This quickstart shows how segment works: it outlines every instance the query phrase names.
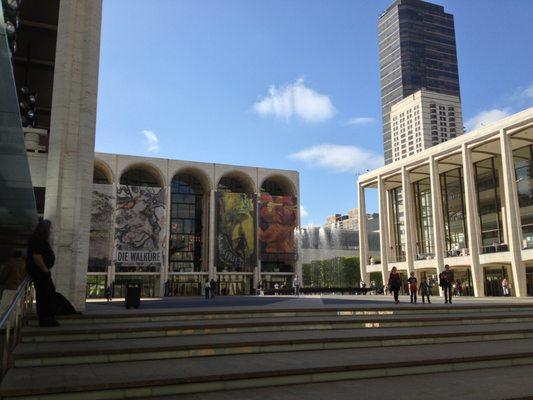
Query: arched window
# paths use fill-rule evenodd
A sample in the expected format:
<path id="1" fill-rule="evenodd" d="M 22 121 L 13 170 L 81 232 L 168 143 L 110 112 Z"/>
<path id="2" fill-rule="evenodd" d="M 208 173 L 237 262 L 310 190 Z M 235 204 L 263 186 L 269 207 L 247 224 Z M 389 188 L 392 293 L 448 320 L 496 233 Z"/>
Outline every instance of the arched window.
<path id="1" fill-rule="evenodd" d="M 237 193 L 246 193 L 247 189 L 242 181 L 238 179 L 231 177 L 222 177 L 219 182 L 218 187 L 218 191 Z"/>
<path id="2" fill-rule="evenodd" d="M 135 186 L 160 187 L 162 186 L 155 174 L 143 168 L 131 168 L 122 174 L 120 180 L 120 184 L 124 185 Z"/>
<path id="3" fill-rule="evenodd" d="M 111 183 L 108 176 L 103 168 L 99 166 L 95 165 L 93 172 L 93 183 L 96 184 L 109 184 Z"/>
<path id="4" fill-rule="evenodd" d="M 282 196 L 286 194 L 287 194 L 282 186 L 277 182 L 273 180 L 265 180 L 261 188 L 261 192 L 263 193 L 267 193 L 274 196 Z"/>
<path id="5" fill-rule="evenodd" d="M 274 176 L 269 178 L 264 181 L 261 187 L 261 193 L 267 193 L 273 196 L 296 196 L 293 186 L 289 180 L 285 177 L 281 176 Z"/>
<path id="6" fill-rule="evenodd" d="M 171 272 L 194 272 L 201 271 L 202 263 L 202 249 L 203 245 L 202 234 L 203 226 L 202 222 L 203 210 L 203 199 L 204 191 L 200 182 L 194 175 L 185 173 L 175 175 L 171 183 L 171 210 L 170 227 L 169 250 L 169 266 Z"/>

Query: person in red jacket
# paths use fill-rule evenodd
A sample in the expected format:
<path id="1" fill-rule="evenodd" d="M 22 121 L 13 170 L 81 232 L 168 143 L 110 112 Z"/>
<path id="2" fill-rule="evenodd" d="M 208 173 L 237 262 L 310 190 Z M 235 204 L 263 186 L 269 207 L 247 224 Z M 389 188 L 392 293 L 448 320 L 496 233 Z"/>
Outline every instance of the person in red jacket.
<path id="1" fill-rule="evenodd" d="M 396 267 L 393 267 L 390 274 L 388 284 L 390 292 L 392 292 L 394 296 L 395 305 L 396 304 L 400 303 L 399 302 L 398 296 L 400 288 L 402 287 L 402 283 L 401 276 Z"/>

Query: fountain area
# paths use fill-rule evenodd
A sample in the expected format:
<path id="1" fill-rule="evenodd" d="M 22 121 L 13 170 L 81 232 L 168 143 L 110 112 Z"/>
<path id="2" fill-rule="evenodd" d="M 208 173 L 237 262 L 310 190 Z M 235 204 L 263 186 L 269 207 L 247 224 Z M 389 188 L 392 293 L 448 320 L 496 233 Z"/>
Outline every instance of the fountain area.
<path id="1" fill-rule="evenodd" d="M 302 264 L 302 280 L 305 287 L 313 286 L 317 287 L 342 288 L 358 286 L 360 277 L 359 272 L 359 232 L 355 230 L 349 230 L 332 224 L 331 226 L 314 227 L 310 226 L 302 228 L 296 230 L 299 258 Z M 379 232 L 375 229 L 369 229 L 369 255 L 379 256 Z M 378 226 L 377 217 L 374 222 Z"/>

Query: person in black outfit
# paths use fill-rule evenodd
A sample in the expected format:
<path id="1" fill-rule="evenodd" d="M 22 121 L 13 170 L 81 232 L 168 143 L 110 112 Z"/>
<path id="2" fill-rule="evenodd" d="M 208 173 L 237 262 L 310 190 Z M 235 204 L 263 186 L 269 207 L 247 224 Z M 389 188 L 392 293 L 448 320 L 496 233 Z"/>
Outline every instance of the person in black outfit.
<path id="1" fill-rule="evenodd" d="M 439 276 L 440 281 L 440 285 L 444 292 L 445 300 L 445 304 L 447 303 L 452 304 L 452 287 L 454 280 L 454 275 L 453 270 L 451 270 L 449 265 L 445 265 L 445 269 Z"/>
<path id="2" fill-rule="evenodd" d="M 418 289 L 417 284 L 417 279 L 414 271 L 412 271 L 408 280 L 410 296 L 410 302 L 416 304 L 417 302 L 417 293 Z"/>
<path id="3" fill-rule="evenodd" d="M 210 296 L 213 300 L 215 298 L 216 286 L 216 281 L 213 279 L 211 279 L 210 282 Z"/>
<path id="4" fill-rule="evenodd" d="M 42 220 L 37 225 L 28 243 L 27 262 L 26 266 L 35 288 L 37 313 L 40 326 L 60 326 L 55 317 L 53 302 L 53 298 L 55 291 L 51 276 L 50 269 L 54 266 L 55 260 L 55 255 L 49 243 L 51 224 L 50 220 Z"/>
<path id="5" fill-rule="evenodd" d="M 402 283 L 401 276 L 396 267 L 393 267 L 391 271 L 388 284 L 391 292 L 393 293 L 395 302 L 397 304 L 399 303 L 398 294 L 399 296 L 399 291 L 402 285 Z"/>
<path id="6" fill-rule="evenodd" d="M 430 298 L 431 292 L 431 286 L 429 280 L 429 278 L 427 278 L 421 282 L 420 287 L 420 293 L 422 297 L 422 303 L 425 304 L 425 298 L 427 298 L 428 303 L 431 304 Z"/>

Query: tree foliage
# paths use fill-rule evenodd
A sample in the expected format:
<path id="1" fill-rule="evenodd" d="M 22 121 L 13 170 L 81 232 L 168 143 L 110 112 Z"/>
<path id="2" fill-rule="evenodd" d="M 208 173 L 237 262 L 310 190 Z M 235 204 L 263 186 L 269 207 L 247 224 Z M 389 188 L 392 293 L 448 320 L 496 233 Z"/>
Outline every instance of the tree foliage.
<path id="1" fill-rule="evenodd" d="M 334 287 L 340 287 L 353 288 L 359 286 L 360 276 L 359 257 L 339 257 L 326 260 L 317 260 L 307 264 L 303 264 L 303 274 L 302 278 L 304 286 L 311 287 L 323 287 L 327 288 Z"/>

